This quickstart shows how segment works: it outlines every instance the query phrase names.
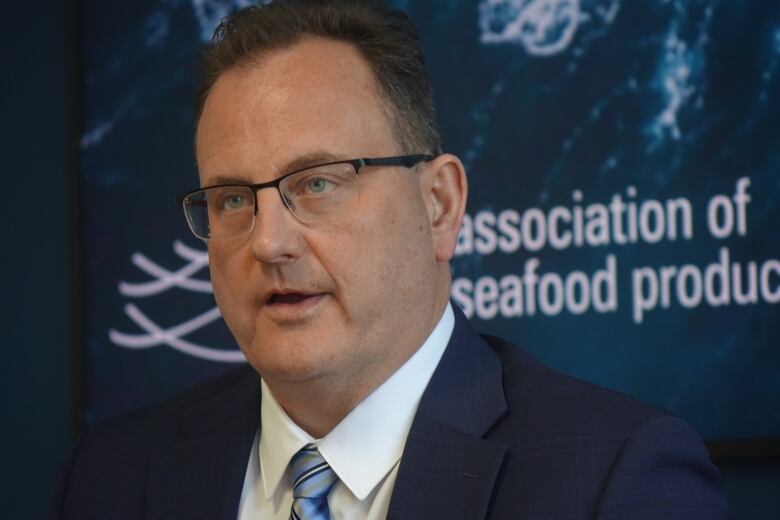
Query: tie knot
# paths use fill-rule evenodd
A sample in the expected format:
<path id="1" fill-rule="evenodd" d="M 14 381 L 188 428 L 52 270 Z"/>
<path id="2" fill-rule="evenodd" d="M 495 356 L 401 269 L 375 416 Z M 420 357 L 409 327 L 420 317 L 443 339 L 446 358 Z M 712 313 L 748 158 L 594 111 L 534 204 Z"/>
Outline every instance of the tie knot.
<path id="1" fill-rule="evenodd" d="M 328 464 L 320 454 L 316 446 L 312 444 L 308 444 L 294 455 L 291 460 L 293 494 L 294 498 L 309 498 L 314 499 L 325 498 L 338 478 Z"/>

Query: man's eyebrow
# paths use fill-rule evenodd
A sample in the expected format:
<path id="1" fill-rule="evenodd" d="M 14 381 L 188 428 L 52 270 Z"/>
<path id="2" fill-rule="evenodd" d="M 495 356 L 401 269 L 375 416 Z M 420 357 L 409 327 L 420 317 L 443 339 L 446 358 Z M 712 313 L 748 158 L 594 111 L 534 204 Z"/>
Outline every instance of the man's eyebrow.
<path id="1" fill-rule="evenodd" d="M 320 164 L 340 161 L 349 160 L 347 156 L 335 154 L 330 152 L 320 151 L 305 154 L 294 159 L 287 163 L 281 168 L 277 169 L 278 174 L 273 177 L 274 179 L 291 172 L 296 171 Z M 225 185 L 248 185 L 257 184 L 254 180 L 246 176 L 238 175 L 216 174 L 211 180 L 209 186 Z"/>
<path id="2" fill-rule="evenodd" d="M 298 157 L 287 163 L 281 168 L 279 170 L 283 176 L 284 174 L 320 164 L 345 160 L 349 159 L 348 157 L 324 151 L 315 151 Z"/>
<path id="3" fill-rule="evenodd" d="M 347 156 L 335 154 L 330 152 L 320 151 L 305 154 L 296 158 L 285 164 L 284 167 L 277 169 L 278 174 L 273 177 L 274 179 L 291 172 L 296 171 L 320 164 L 340 161 L 349 160 Z M 216 174 L 211 180 L 209 186 L 226 185 L 248 185 L 257 184 L 254 180 L 248 177 L 240 175 Z"/>
<path id="4" fill-rule="evenodd" d="M 248 178 L 243 176 L 229 175 L 218 174 L 213 177 L 208 185 L 203 187 L 226 185 L 247 185 L 254 184 L 252 180 Z"/>

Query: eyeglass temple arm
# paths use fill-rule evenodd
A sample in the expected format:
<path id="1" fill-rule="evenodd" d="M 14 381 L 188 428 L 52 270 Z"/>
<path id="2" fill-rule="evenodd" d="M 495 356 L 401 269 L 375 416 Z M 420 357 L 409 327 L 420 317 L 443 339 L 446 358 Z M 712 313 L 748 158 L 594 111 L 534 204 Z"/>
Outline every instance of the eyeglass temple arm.
<path id="1" fill-rule="evenodd" d="M 421 162 L 433 160 L 435 156 L 424 154 L 419 154 L 417 155 L 412 155 L 396 157 L 389 157 L 365 159 L 361 160 L 361 166 L 398 166 L 398 165 L 410 168 Z"/>

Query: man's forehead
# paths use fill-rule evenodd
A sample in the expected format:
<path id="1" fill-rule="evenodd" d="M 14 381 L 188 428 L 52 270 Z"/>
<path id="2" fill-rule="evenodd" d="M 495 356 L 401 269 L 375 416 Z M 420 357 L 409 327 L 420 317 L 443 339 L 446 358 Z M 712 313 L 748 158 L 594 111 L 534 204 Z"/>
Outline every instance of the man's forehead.
<path id="1" fill-rule="evenodd" d="M 277 67 L 281 71 L 293 71 L 305 74 L 310 70 L 321 67 L 326 68 L 336 66 L 333 72 L 343 71 L 348 74 L 350 68 L 358 66 L 367 70 L 371 67 L 355 44 L 340 40 L 317 36 L 303 36 L 288 46 L 269 50 L 261 52 L 249 58 L 245 65 Z M 306 65 L 302 69 L 301 65 Z"/>

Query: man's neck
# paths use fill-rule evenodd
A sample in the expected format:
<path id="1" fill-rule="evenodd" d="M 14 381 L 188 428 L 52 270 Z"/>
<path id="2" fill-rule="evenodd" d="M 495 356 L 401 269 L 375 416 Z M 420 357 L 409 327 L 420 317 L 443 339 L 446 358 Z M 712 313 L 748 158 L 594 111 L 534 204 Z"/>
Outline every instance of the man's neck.
<path id="1" fill-rule="evenodd" d="M 446 299 L 442 306 L 433 315 L 432 323 L 419 338 L 414 338 L 405 345 L 397 344 L 387 350 L 394 355 L 380 363 L 358 368 L 351 374 L 326 375 L 305 381 L 278 380 L 264 377 L 265 382 L 279 404 L 292 421 L 314 438 L 322 438 L 328 433 L 362 401 L 379 387 L 414 355 L 423 345 L 441 319 L 448 302 Z"/>
<path id="2" fill-rule="evenodd" d="M 266 381 L 269 387 L 280 406 L 292 421 L 314 438 L 322 438 L 328 433 L 358 404 L 378 386 L 364 384 L 359 387 L 354 386 L 338 388 L 339 382 L 331 381 L 327 378 L 321 378 L 314 382 L 308 382 L 304 385 L 295 383 L 291 384 Z"/>

